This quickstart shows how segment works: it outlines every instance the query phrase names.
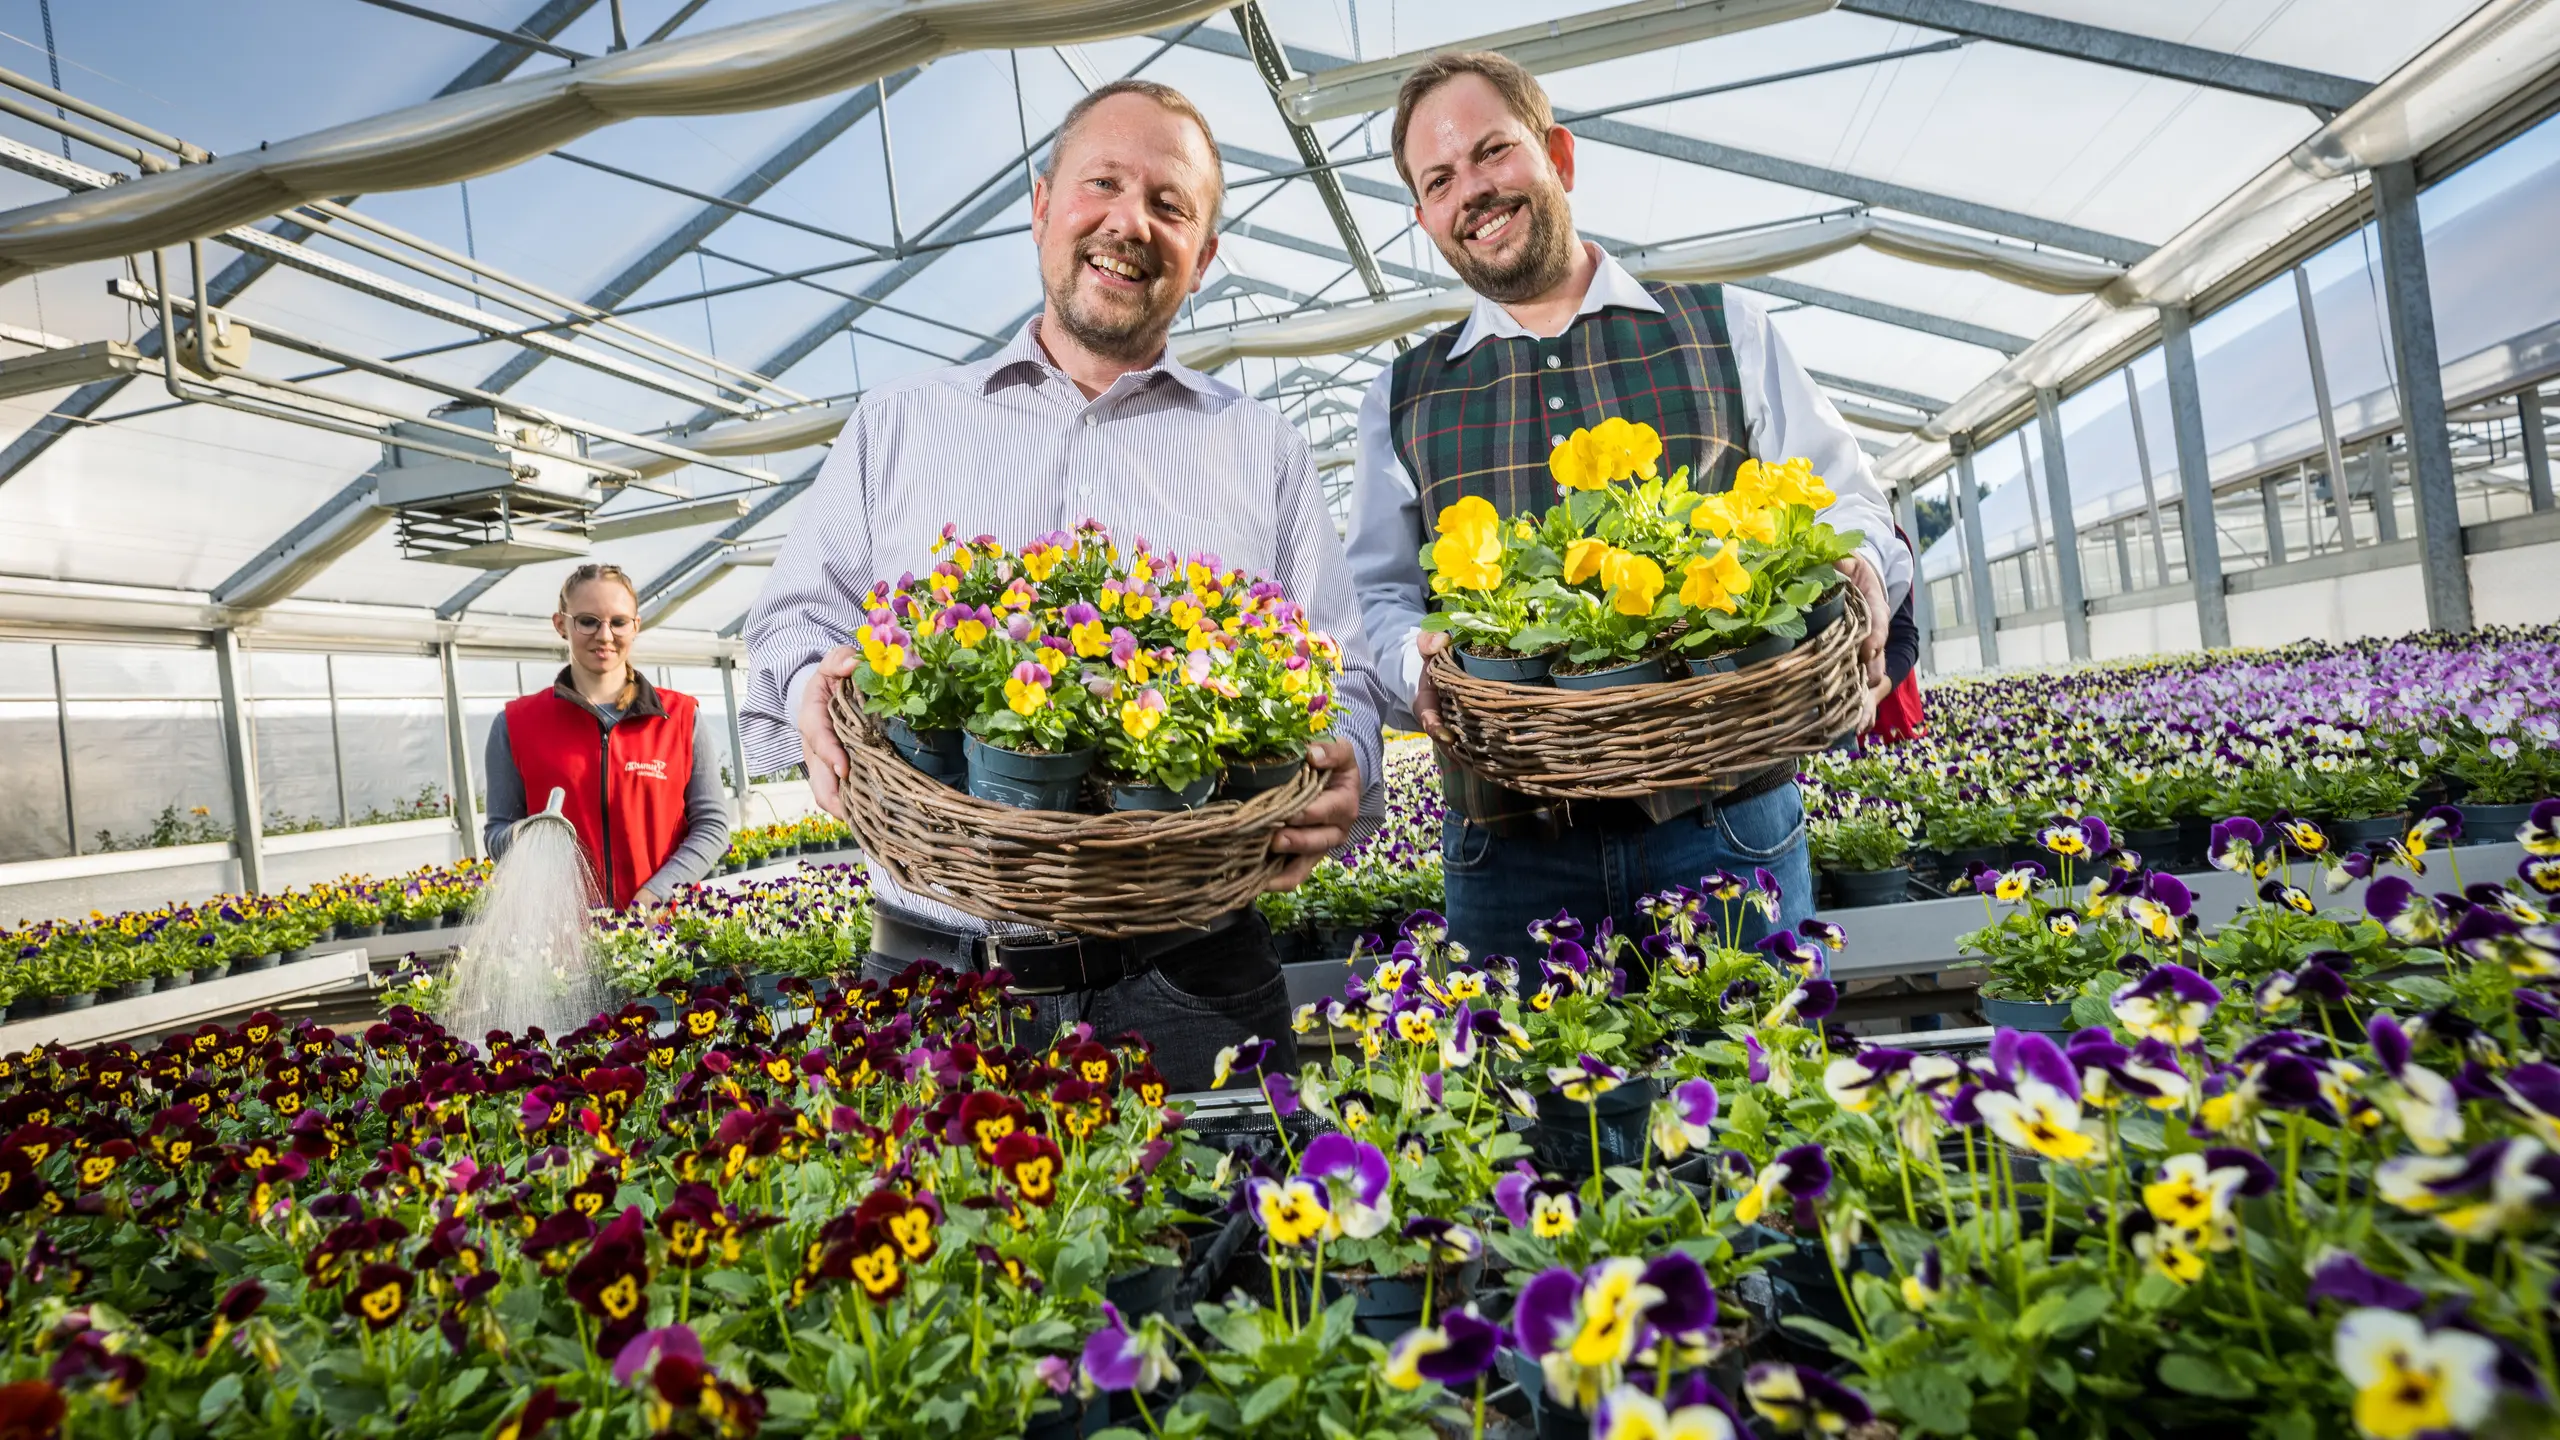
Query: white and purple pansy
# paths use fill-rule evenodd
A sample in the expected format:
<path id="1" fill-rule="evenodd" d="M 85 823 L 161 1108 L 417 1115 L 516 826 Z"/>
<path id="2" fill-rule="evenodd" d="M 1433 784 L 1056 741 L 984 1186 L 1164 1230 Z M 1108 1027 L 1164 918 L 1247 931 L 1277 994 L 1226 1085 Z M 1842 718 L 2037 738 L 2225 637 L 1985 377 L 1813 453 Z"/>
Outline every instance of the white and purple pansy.
<path id="1" fill-rule="evenodd" d="M 2110 1008 L 2119 1021 L 2138 1038 L 2155 1038 L 2180 1048 L 2198 1043 L 2205 1023 L 2223 997 L 2220 989 L 2195 971 L 2179 964 L 2162 964 L 2110 996 Z"/>

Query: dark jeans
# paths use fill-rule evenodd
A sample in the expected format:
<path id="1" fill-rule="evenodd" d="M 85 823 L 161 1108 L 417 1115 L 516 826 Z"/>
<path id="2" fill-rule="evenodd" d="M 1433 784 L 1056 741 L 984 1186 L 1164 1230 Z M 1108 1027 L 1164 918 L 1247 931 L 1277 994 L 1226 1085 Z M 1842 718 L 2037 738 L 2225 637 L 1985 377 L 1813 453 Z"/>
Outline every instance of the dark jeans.
<path id="1" fill-rule="evenodd" d="M 1103 989 L 1026 998 L 1032 1009 L 1031 1022 L 1015 1032 L 1027 1047 L 1039 1049 L 1064 1025 L 1087 1022 L 1101 1040 L 1134 1030 L 1153 1047 L 1153 1060 L 1174 1093 L 1208 1091 L 1218 1051 L 1252 1037 L 1277 1042 L 1272 1068 L 1294 1074 L 1297 1062 L 1286 984 L 1267 923 L 1256 913 L 1227 929 L 1162 957 L 1152 969 Z M 886 980 L 911 962 L 874 953 L 865 964 L 866 979 Z"/>
<path id="2" fill-rule="evenodd" d="M 1789 928 L 1814 912 L 1814 893 L 1799 790 L 1791 783 L 1728 807 L 1711 806 L 1651 826 L 1575 826 L 1555 836 L 1499 836 L 1452 813 L 1444 823 L 1443 850 L 1447 914 L 1451 936 L 1475 954 L 1536 955 L 1544 952 L 1526 933 L 1530 925 L 1565 911 L 1594 931 L 1602 917 L 1613 917 L 1617 933 L 1639 938 L 1652 932 L 1653 921 L 1636 910 L 1637 897 L 1678 885 L 1693 885 L 1708 871 L 1723 870 L 1750 879 L 1756 869 L 1768 869 L 1782 886 L 1781 922 Z M 1737 944 L 1752 945 L 1770 928 L 1755 910 L 1745 914 Z"/>

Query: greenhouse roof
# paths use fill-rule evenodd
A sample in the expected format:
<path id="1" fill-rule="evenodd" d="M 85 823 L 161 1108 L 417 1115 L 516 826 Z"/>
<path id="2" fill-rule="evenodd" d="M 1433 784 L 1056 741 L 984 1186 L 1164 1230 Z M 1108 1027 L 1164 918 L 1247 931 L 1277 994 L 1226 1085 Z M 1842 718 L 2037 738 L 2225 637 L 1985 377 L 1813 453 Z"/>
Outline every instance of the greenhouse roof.
<path id="1" fill-rule="evenodd" d="M 2552 107 L 2560 5 L 2539 0 L 2164 0 L 2138 7 L 2084 0 L 1738 0 L 1583 9 L 1525 0 L 1278 3 L 1263 12 L 1291 80 L 1276 97 L 1232 13 L 1179 0 L 1032 0 L 997 10 L 1018 50 L 973 48 L 964 4 L 925 0 L 945 38 L 846 46 L 819 74 L 706 99 L 641 95 L 613 125 L 567 101 L 739 26 L 838 23 L 879 9 L 794 0 L 322 0 L 283 14 L 141 0 L 53 8 L 50 44 L 23 3 L 0 63 L 128 126 L 28 101 L 0 119 L 0 358 L 64 351 L 68 384 L 1 399 L 0 626 L 199 627 L 239 620 L 290 640 L 532 642 L 570 558 L 487 571 L 408 557 L 376 508 L 382 418 L 422 416 L 468 389 L 555 417 L 631 483 L 603 504 L 591 553 L 641 577 L 663 648 L 697 654 L 725 649 L 836 423 L 870 383 L 990 352 L 1037 308 L 1025 159 L 1079 94 L 1129 73 L 1178 85 L 1207 111 L 1227 159 L 1226 237 L 1178 344 L 1290 413 L 1343 486 L 1359 391 L 1405 332 L 1448 309 L 1449 270 L 1420 233 L 1385 145 L 1394 74 L 1415 54 L 1493 36 L 1534 65 L 1583 143 L 1575 212 L 1584 231 L 1660 272 L 1727 277 L 1769 297 L 1788 341 L 1899 482 L 1943 468 L 1946 432 L 2015 426 L 2035 386 L 2083 386 L 2146 347 L 2154 302 L 2222 306 L 2360 224 L 2365 167 L 2417 158 L 2427 179 L 2527 129 Z M 251 332 L 250 371 L 300 381 L 299 422 L 172 395 L 156 369 L 115 358 L 157 330 L 161 281 L 104 246 L 165 241 L 237 224 L 203 246 L 214 301 Z M 375 118 L 366 144 L 406 130 L 412 158 L 374 194 L 332 189 L 325 132 Z M 457 109 L 544 88 L 552 117 L 463 152 L 424 127 Z M 270 205 L 311 204 L 245 225 L 211 199 L 217 181 Z M 2550 184 L 2530 215 L 2496 212 L 2503 234 L 2550 234 Z M 181 308 L 195 286 L 184 244 L 170 245 L 165 286 Z M 2287 412 L 2231 431 L 2237 444 L 2301 420 Z M 2121 484 L 2094 478 L 2082 502 L 2103 507 Z M 109 179 L 221 155 L 125 186 Z M 196 209 L 157 200 L 198 181 Z M 637 54 L 614 55 L 617 9 Z"/>

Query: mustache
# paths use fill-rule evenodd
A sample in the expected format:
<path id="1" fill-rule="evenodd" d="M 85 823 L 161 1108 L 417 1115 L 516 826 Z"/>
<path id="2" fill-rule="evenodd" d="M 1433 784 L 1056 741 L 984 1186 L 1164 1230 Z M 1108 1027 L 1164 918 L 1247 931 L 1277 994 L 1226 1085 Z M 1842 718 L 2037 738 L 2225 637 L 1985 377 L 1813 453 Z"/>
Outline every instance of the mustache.
<path id="1" fill-rule="evenodd" d="M 1532 197 L 1524 191 L 1487 196 L 1471 203 L 1460 213 L 1453 225 L 1453 237 L 1465 237 L 1494 212 L 1514 206 L 1532 208 Z"/>
<path id="2" fill-rule="evenodd" d="M 1080 263 L 1098 256 L 1117 260 L 1137 268 L 1145 276 L 1151 279 L 1161 274 L 1164 268 L 1160 256 L 1150 247 L 1127 241 L 1116 240 L 1089 239 L 1078 245 L 1076 253 Z"/>

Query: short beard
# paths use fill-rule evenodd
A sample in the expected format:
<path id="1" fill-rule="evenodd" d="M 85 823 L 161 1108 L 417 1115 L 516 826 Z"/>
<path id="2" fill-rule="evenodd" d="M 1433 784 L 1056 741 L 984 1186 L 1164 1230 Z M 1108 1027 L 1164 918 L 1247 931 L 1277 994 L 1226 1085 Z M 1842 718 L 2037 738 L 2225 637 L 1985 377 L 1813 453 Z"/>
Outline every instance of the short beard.
<path id="1" fill-rule="evenodd" d="M 1146 283 L 1137 312 L 1124 319 L 1107 320 L 1085 312 L 1078 302 L 1078 276 L 1073 270 L 1059 283 L 1048 286 L 1048 310 L 1063 331 L 1087 351 L 1114 363 L 1134 365 L 1154 359 L 1163 349 L 1180 301 L 1180 287 L 1169 284 L 1159 256 L 1133 252 L 1136 248 L 1099 243 L 1078 245 L 1072 263 L 1079 271 L 1097 253 L 1122 258 L 1158 272 Z M 1158 285 L 1168 292 L 1160 303 L 1155 303 Z"/>
<path id="2" fill-rule="evenodd" d="M 1565 204 L 1560 187 L 1544 187 L 1500 197 L 1470 213 L 1478 218 L 1487 210 L 1519 201 L 1525 202 L 1522 218 L 1529 227 L 1524 245 L 1512 261 L 1495 268 L 1477 262 L 1461 240 L 1454 237 L 1440 245 L 1443 255 L 1462 282 L 1473 292 L 1499 303 L 1509 304 L 1530 301 L 1562 284 L 1572 271 L 1575 255 L 1573 228 L 1564 217 Z M 1455 231 L 1461 237 L 1473 222 L 1462 216 Z"/>

